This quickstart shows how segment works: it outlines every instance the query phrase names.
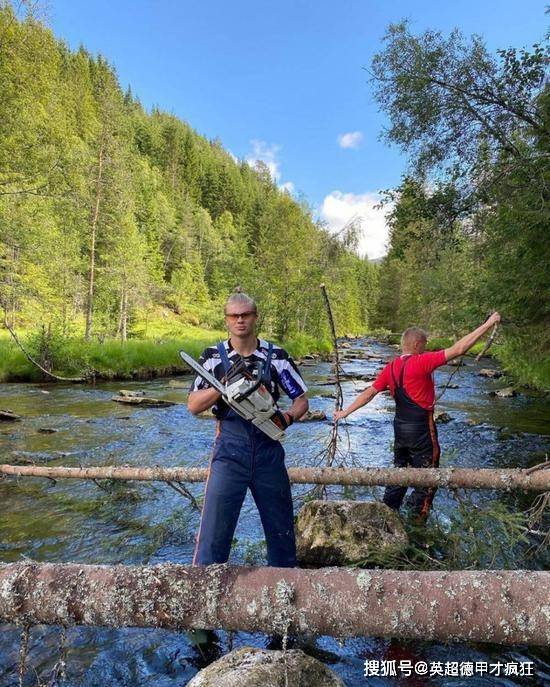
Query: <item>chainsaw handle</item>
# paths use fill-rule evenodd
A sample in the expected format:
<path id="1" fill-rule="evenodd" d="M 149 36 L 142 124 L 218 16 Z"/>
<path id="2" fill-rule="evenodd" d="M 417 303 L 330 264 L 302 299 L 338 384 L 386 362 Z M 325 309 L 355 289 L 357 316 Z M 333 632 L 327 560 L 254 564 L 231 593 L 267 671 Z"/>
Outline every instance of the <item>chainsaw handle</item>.
<path id="1" fill-rule="evenodd" d="M 262 384 L 262 377 L 263 363 L 260 361 L 255 364 L 257 376 L 256 382 L 248 389 L 237 397 L 234 399 L 239 402 L 245 399 L 257 390 Z"/>

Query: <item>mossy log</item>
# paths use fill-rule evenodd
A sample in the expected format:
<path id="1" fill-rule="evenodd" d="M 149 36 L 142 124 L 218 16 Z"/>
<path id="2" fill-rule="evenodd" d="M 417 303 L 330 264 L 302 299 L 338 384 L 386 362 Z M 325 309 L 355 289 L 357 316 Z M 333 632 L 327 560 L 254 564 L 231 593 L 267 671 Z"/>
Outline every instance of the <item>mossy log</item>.
<path id="1" fill-rule="evenodd" d="M 542 492 L 550 490 L 550 470 L 542 470 L 535 472 L 523 469 L 504 469 L 424 468 L 288 468 L 291 483 L 360 486 L 413 486 L 456 489 L 454 488 L 508 490 L 520 490 Z M 68 478 L 77 479 L 106 479 L 177 482 L 201 482 L 206 480 L 208 470 L 200 468 L 176 468 L 111 466 L 79 468 L 71 467 L 22 466 L 5 464 L 0 466 L 0 474 L 22 477 L 28 476 L 58 479 Z"/>
<path id="2" fill-rule="evenodd" d="M 205 628 L 252 632 L 280 633 L 285 631 L 342 637 L 353 636 L 408 638 L 432 641 L 458 641 L 550 645 L 550 573 L 526 571 L 423 571 L 361 570 L 346 568 L 326 568 L 311 570 L 217 565 L 198 567 L 169 564 L 149 566 L 58 564 L 22 562 L 0 565 L 0 622 L 24 624 L 156 627 L 170 629 Z"/>

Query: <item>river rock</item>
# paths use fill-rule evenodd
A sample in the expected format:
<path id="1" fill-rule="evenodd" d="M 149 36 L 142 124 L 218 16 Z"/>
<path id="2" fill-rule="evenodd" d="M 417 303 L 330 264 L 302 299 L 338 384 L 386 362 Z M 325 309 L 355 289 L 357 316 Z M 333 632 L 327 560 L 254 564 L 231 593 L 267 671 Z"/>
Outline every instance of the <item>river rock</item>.
<path id="1" fill-rule="evenodd" d="M 512 387 L 504 387 L 506 388 L 499 389 L 495 391 L 490 392 L 489 395 L 498 397 L 503 398 L 511 398 L 516 396 L 517 394 L 516 390 Z"/>
<path id="2" fill-rule="evenodd" d="M 450 422 L 453 418 L 450 415 L 450 414 L 444 411 L 438 411 L 434 413 L 434 420 L 436 423 L 443 424 Z"/>
<path id="3" fill-rule="evenodd" d="M 332 671 L 319 661 L 299 650 L 275 651 L 250 647 L 243 647 L 228 654 L 202 670 L 188 683 L 188 687 L 284 687 L 286 683 L 291 687 L 345 687 L 344 682 Z"/>
<path id="4" fill-rule="evenodd" d="M 488 368 L 483 368 L 479 370 L 478 375 L 481 376 L 488 378 L 498 378 L 502 376 L 502 372 L 499 370 Z"/>
<path id="5" fill-rule="evenodd" d="M 327 419 L 326 412 L 318 410 L 314 410 L 312 411 L 308 411 L 300 418 L 299 422 L 304 422 L 323 421 Z"/>
<path id="6" fill-rule="evenodd" d="M 439 388 L 446 389 L 456 389 L 460 388 L 458 384 L 453 383 L 449 383 L 447 384 L 443 384 L 439 386 Z"/>
<path id="7" fill-rule="evenodd" d="M 381 502 L 313 500 L 305 504 L 298 513 L 296 524 L 297 552 L 299 564 L 312 567 L 344 566 L 362 563 L 379 563 L 384 554 L 398 553 L 408 545 L 408 537 L 398 514 Z"/>
<path id="8" fill-rule="evenodd" d="M 464 361 L 463 361 L 460 359 L 455 359 L 448 361 L 446 364 L 450 366 L 457 367 L 462 365 L 463 366 L 465 365 Z"/>
<path id="9" fill-rule="evenodd" d="M 119 403 L 123 403 L 131 405 L 135 405 L 151 407 L 167 407 L 175 405 L 177 404 L 175 402 L 163 400 L 142 396 L 126 396 L 121 395 L 117 396 L 113 396 L 111 400 Z"/>
<path id="10" fill-rule="evenodd" d="M 10 410 L 4 409 L 6 410 L 0 410 L 0 421 L 20 421 L 21 417 L 14 413 Z"/>
<path id="11" fill-rule="evenodd" d="M 38 429 L 38 432 L 42 434 L 53 434 L 58 432 L 59 430 L 55 428 L 47 427 L 42 427 Z"/>
<path id="12" fill-rule="evenodd" d="M 342 349 L 349 349 L 351 348 L 351 344 L 345 341 L 340 343 L 339 343 L 338 347 Z"/>
<path id="13" fill-rule="evenodd" d="M 122 389 L 120 390 L 119 391 L 119 395 L 124 397 L 131 398 L 145 397 L 145 391 L 141 390 L 128 390 Z"/>

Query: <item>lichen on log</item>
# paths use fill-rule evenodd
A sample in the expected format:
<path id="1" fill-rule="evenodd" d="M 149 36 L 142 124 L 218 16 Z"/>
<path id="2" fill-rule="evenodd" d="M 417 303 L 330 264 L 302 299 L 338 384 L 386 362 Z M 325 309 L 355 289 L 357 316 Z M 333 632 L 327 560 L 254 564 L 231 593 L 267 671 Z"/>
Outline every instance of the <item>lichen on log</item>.
<path id="1" fill-rule="evenodd" d="M 118 627 L 134 626 L 172 629 L 203 628 L 272 633 L 281 632 L 281 618 L 289 632 L 325 635 L 409 638 L 430 641 L 458 641 L 550 645 L 550 573 L 526 571 L 406 571 L 329 568 L 306 570 L 296 568 L 246 567 L 219 565 L 200 567 L 166 564 L 151 566 L 57 564 L 22 562 L 0 565 L 0 622 L 25 624 L 84 625 Z"/>

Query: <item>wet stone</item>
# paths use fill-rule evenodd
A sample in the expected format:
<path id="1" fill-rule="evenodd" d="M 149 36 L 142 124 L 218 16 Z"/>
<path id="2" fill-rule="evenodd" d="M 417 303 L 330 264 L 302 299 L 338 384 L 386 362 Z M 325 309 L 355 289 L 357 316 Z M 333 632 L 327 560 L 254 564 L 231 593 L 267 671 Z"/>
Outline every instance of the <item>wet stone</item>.
<path id="1" fill-rule="evenodd" d="M 323 421 L 327 419 L 326 412 L 318 410 L 314 410 L 312 411 L 307 411 L 304 416 L 300 418 L 299 422 L 306 422 Z"/>
<path id="2" fill-rule="evenodd" d="M 21 417 L 14 413 L 10 410 L 4 409 L 6 410 L 0 410 L 0 421 L 20 421 Z"/>
<path id="3" fill-rule="evenodd" d="M 248 647 L 244 647 L 228 654 L 201 671 L 188 683 L 188 687 L 285 687 L 345 687 L 344 682 L 321 662 L 299 650 L 273 651 Z"/>
<path id="4" fill-rule="evenodd" d="M 501 398 L 514 398 L 517 394 L 516 390 L 512 387 L 504 387 L 506 388 L 496 390 L 489 393 L 490 396 L 495 396 Z"/>
<path id="5" fill-rule="evenodd" d="M 131 405 L 135 405 L 153 407 L 167 407 L 177 405 L 174 402 L 142 396 L 133 396 L 135 395 L 128 396 L 121 395 L 117 396 L 113 396 L 110 400 L 120 403 Z"/>
<path id="6" fill-rule="evenodd" d="M 357 564 L 379 564 L 382 559 L 398 553 L 408 545 L 408 538 L 399 515 L 382 502 L 313 500 L 305 504 L 299 511 L 296 524 L 297 552 L 300 565 L 311 567 L 342 566 Z"/>
<path id="7" fill-rule="evenodd" d="M 38 432 L 42 434 L 53 434 L 58 432 L 59 430 L 55 428 L 47 427 L 42 427 L 38 429 Z"/>
<path id="8" fill-rule="evenodd" d="M 445 424 L 453 420 L 449 413 L 442 411 L 438 411 L 434 413 L 434 421 L 437 423 L 441 424 Z"/>
<path id="9" fill-rule="evenodd" d="M 488 378 L 499 378 L 502 376 L 502 372 L 499 370 L 488 368 L 481 368 L 483 369 L 479 370 L 478 375 Z"/>

